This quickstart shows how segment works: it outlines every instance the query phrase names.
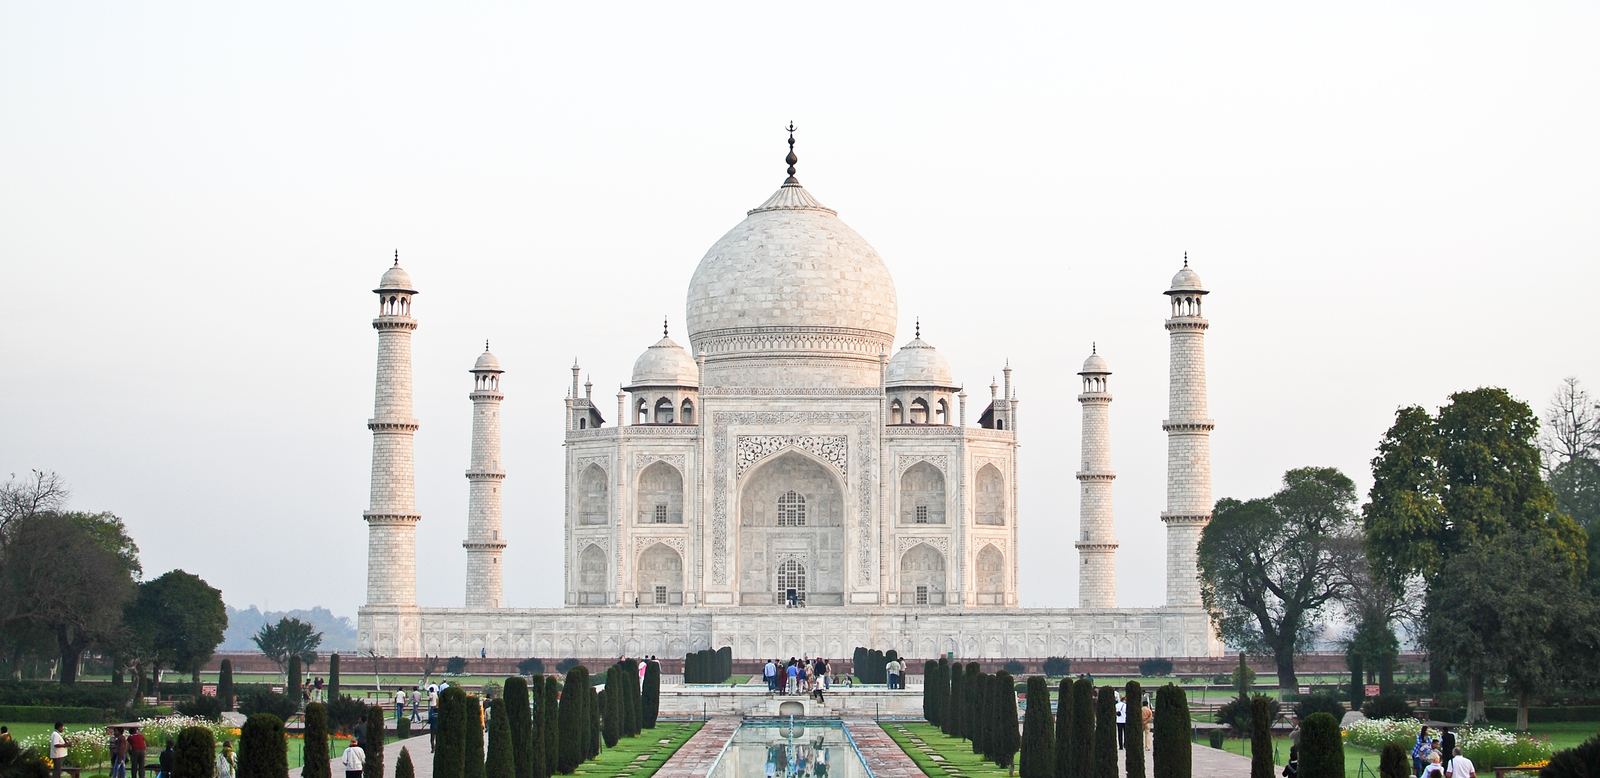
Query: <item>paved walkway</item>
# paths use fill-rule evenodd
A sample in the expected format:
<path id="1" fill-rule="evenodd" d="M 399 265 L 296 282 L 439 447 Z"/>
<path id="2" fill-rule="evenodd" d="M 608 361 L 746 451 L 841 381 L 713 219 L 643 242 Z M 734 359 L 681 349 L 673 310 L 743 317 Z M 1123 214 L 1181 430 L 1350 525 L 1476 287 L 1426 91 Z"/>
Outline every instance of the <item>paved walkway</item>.
<path id="1" fill-rule="evenodd" d="M 917 765 L 883 729 L 876 721 L 866 718 L 847 718 L 842 722 L 876 778 L 914 778 L 925 775 Z"/>
<path id="2" fill-rule="evenodd" d="M 429 749 L 428 737 L 425 733 L 419 737 L 415 737 L 400 741 L 387 741 L 384 748 L 384 770 L 387 776 L 392 776 L 402 748 L 408 748 L 413 762 L 415 778 L 432 778 L 432 755 Z M 340 776 L 344 775 L 344 768 L 339 760 L 343 752 L 334 755 L 330 762 L 331 775 Z M 293 768 L 288 773 L 288 778 L 301 778 L 302 768 Z"/>
<path id="3" fill-rule="evenodd" d="M 712 765 L 722 753 L 727 743 L 742 723 L 741 717 L 725 716 L 712 718 L 673 755 L 655 774 L 656 778 L 702 778 L 708 774 Z M 419 774 L 416 778 L 424 778 Z"/>

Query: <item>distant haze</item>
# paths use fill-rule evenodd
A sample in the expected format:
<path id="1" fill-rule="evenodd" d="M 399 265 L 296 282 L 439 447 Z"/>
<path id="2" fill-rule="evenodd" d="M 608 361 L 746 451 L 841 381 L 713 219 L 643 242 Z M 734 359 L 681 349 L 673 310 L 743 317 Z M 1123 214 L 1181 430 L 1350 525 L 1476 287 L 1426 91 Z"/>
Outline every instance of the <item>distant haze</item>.
<path id="1" fill-rule="evenodd" d="M 87 3 L 0 4 L 0 474 L 53 468 L 72 482 L 74 507 L 124 516 L 151 572 L 183 567 L 222 589 L 227 600 L 355 612 L 363 600 L 375 348 L 373 287 L 396 249 L 421 291 L 415 309 L 419 598 L 424 606 L 462 604 L 471 364 L 488 337 L 505 370 L 505 601 L 512 606 L 552 606 L 562 599 L 562 402 L 576 356 L 605 408 L 666 317 L 682 344 L 684 292 L 701 254 L 783 181 L 784 124 L 798 124 L 799 180 L 879 250 L 898 284 L 901 344 L 918 318 L 980 410 L 1008 358 L 1020 393 L 1020 586 L 1024 605 L 1075 605 L 1079 367 L 1095 342 L 1110 364 L 1121 605 L 1159 605 L 1163 580 L 1167 284 L 1186 250 L 1205 284 L 1216 497 L 1267 495 L 1291 466 L 1336 465 L 1367 489 L 1374 446 L 1400 405 L 1440 406 L 1451 391 L 1496 384 L 1541 409 L 1563 375 L 1600 382 L 1593 299 L 1600 282 L 1600 7 L 1592 3 L 673 4 Z"/>

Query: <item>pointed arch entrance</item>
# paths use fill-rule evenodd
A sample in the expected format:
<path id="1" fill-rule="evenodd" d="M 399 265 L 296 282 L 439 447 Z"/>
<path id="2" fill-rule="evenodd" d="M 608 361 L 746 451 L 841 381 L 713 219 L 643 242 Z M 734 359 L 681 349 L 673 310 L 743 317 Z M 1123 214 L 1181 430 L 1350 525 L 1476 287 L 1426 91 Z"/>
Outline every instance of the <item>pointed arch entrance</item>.
<path id="1" fill-rule="evenodd" d="M 765 605 L 784 603 L 789 589 L 796 588 L 807 606 L 844 605 L 844 489 L 836 470 L 800 450 L 789 450 L 767 458 L 742 477 L 739 492 L 738 582 L 740 604 Z M 789 585 L 803 580 L 801 587 Z"/>

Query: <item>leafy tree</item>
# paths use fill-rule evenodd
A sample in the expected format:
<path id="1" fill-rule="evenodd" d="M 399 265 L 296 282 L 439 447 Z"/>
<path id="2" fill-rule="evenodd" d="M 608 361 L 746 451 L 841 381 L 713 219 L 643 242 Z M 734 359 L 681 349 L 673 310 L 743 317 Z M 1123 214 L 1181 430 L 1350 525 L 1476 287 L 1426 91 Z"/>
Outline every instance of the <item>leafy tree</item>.
<path id="1" fill-rule="evenodd" d="M 507 719 L 514 773 L 517 778 L 534 778 L 534 752 L 535 746 L 528 680 L 519 675 L 505 679 L 503 700 Z M 542 685 L 542 676 L 535 676 L 536 680 Z"/>
<path id="2" fill-rule="evenodd" d="M 457 656 L 449 658 L 446 662 L 446 673 L 452 675 L 461 675 L 466 672 L 468 664 L 467 660 L 461 657 Z"/>
<path id="3" fill-rule="evenodd" d="M 459 687 L 452 686 L 439 694 L 439 699 L 432 772 L 433 778 L 463 778 L 466 760 L 467 696 Z"/>
<path id="4" fill-rule="evenodd" d="M 1049 687 L 1045 678 L 1037 676 L 1028 679 L 1019 767 L 1020 778 L 1054 778 L 1054 718 L 1051 712 Z"/>
<path id="5" fill-rule="evenodd" d="M 1171 675 L 1173 668 L 1173 664 L 1170 659 L 1160 658 L 1143 659 L 1139 664 L 1139 669 L 1141 677 L 1161 677 Z"/>
<path id="6" fill-rule="evenodd" d="M 1118 764 L 1116 733 L 1116 693 L 1114 688 L 1110 686 L 1099 687 L 1096 708 L 1096 724 L 1094 738 L 1093 778 L 1117 778 Z"/>
<path id="7" fill-rule="evenodd" d="M 1363 508 L 1368 554 L 1379 573 L 1397 587 L 1412 576 L 1421 576 L 1429 590 L 1428 607 L 1438 602 L 1432 591 L 1448 567 L 1452 578 L 1458 566 L 1450 562 L 1479 541 L 1493 542 L 1508 534 L 1526 533 L 1546 539 L 1548 552 L 1573 576 L 1587 570 L 1586 536 L 1570 517 L 1558 512 L 1554 496 L 1541 477 L 1541 455 L 1534 443 L 1539 423 L 1527 406 L 1496 387 L 1451 394 L 1449 403 L 1434 416 L 1417 407 L 1401 409 L 1373 459 L 1374 483 L 1369 504 Z M 1481 668 L 1483 657 L 1449 654 L 1428 632 L 1424 637 L 1433 667 L 1463 666 L 1468 677 L 1468 722 L 1484 720 Z"/>
<path id="8" fill-rule="evenodd" d="M 998 766 L 1008 768 L 1012 766 L 1021 743 L 1021 738 L 1017 723 L 1018 719 L 1014 678 L 1009 672 L 1002 670 L 993 679 L 994 691 L 993 695 L 994 727 L 991 745 L 992 759 Z M 1115 778 L 1115 768 L 1111 778 Z"/>
<path id="9" fill-rule="evenodd" d="M 282 718 L 266 713 L 257 713 L 249 716 L 241 729 L 239 743 L 238 778 L 284 778 L 288 773 L 287 742 Z"/>
<path id="10" fill-rule="evenodd" d="M 1056 696 L 1057 704 L 1054 739 L 1055 745 L 1054 772 L 1055 778 L 1071 778 L 1077 774 L 1075 754 L 1073 750 L 1075 734 L 1073 722 L 1074 681 L 1068 677 L 1062 677 L 1059 683 Z"/>
<path id="11" fill-rule="evenodd" d="M 384 760 L 384 751 L 386 736 L 386 721 L 385 712 L 381 704 L 369 706 L 367 722 L 366 759 L 362 778 L 383 778 L 385 769 Z"/>
<path id="12" fill-rule="evenodd" d="M 1042 667 L 1044 674 L 1048 677 L 1063 677 L 1071 673 L 1071 659 L 1060 657 L 1048 657 L 1044 662 Z"/>
<path id="13" fill-rule="evenodd" d="M 522 675 L 527 676 L 544 673 L 544 666 L 542 660 L 538 658 L 528 658 L 520 661 L 517 665 L 518 672 Z"/>
<path id="14" fill-rule="evenodd" d="M 1294 709 L 1296 717 L 1302 720 L 1317 712 L 1327 712 L 1337 720 L 1342 720 L 1346 710 L 1345 706 L 1332 695 L 1327 692 L 1316 692 L 1310 695 L 1306 695 L 1296 702 Z"/>
<path id="15" fill-rule="evenodd" d="M 1251 699 L 1252 729 L 1252 751 L 1251 778 L 1275 778 L 1275 769 L 1271 725 L 1275 715 L 1271 700 L 1263 695 L 1258 695 Z"/>
<path id="16" fill-rule="evenodd" d="M 295 618 L 283 617 L 275 624 L 265 625 L 251 638 L 261 652 L 279 666 L 280 672 L 285 672 L 290 656 L 298 656 L 303 664 L 312 666 L 318 657 L 317 648 L 322 642 L 322 633 L 315 631 L 312 625 Z"/>
<path id="17" fill-rule="evenodd" d="M 213 778 L 215 771 L 215 750 L 216 746 L 212 732 L 209 728 L 198 726 L 184 727 L 178 734 L 171 778 Z"/>
<path id="18" fill-rule="evenodd" d="M 1551 474 L 1548 483 L 1555 496 L 1558 510 L 1573 518 L 1574 522 L 1588 534 L 1586 549 L 1587 565 L 1585 577 L 1592 593 L 1600 593 L 1600 461 L 1583 456 L 1558 465 Z"/>
<path id="19" fill-rule="evenodd" d="M 1192 756 L 1190 736 L 1190 718 L 1185 694 L 1181 688 L 1169 683 L 1160 688 L 1157 692 L 1154 710 L 1152 742 L 1152 778 L 1189 778 L 1192 774 Z"/>
<path id="20" fill-rule="evenodd" d="M 1141 684 L 1136 681 L 1129 681 L 1126 685 L 1123 698 L 1127 705 L 1127 729 L 1125 755 L 1126 778 L 1145 778 L 1144 739 L 1145 728 L 1141 708 L 1143 693 Z"/>
<path id="21" fill-rule="evenodd" d="M 515 747 L 505 698 L 495 698 L 490 704 L 487 754 L 484 770 L 485 778 L 515 778 L 516 772 L 514 753 Z"/>
<path id="22" fill-rule="evenodd" d="M 324 705 L 319 703 L 311 703 L 306 706 L 303 716 L 304 734 L 302 778 L 331 778 L 330 749 L 327 711 Z"/>
<path id="23" fill-rule="evenodd" d="M 217 695 L 222 705 L 223 710 L 228 711 L 234 710 L 233 670 L 231 660 L 226 658 L 221 661 L 219 671 L 219 679 L 217 687 Z"/>
<path id="24" fill-rule="evenodd" d="M 659 715 L 661 669 L 658 661 L 651 659 L 648 663 L 643 683 L 642 698 L 641 702 L 642 708 L 643 728 L 652 729 L 656 727 Z"/>
<path id="25" fill-rule="evenodd" d="M 1300 748 L 1299 773 L 1300 778 L 1345 778 L 1343 745 L 1339 723 L 1326 713 L 1316 713 L 1303 721 Z"/>
<path id="26" fill-rule="evenodd" d="M 140 584 L 136 597 L 124 614 L 128 629 L 150 647 L 150 654 L 156 667 L 167 665 L 178 671 L 196 672 L 210 660 L 226 629 L 227 615 L 220 591 L 209 586 L 204 580 L 181 570 L 173 570 L 155 579 Z"/>
<path id="27" fill-rule="evenodd" d="M 1204 602 L 1224 641 L 1248 651 L 1271 652 L 1277 665 L 1280 692 L 1292 694 L 1297 687 L 1294 655 L 1308 645 L 1326 607 L 1343 593 L 1347 584 L 1337 573 L 1349 564 L 1346 558 L 1361 551 L 1351 540 L 1356 532 L 1355 483 L 1334 468 L 1291 469 L 1284 476 L 1282 489 L 1270 497 L 1242 502 L 1227 497 L 1217 502 L 1212 521 L 1202 532 L 1198 553 Z"/>
<path id="28" fill-rule="evenodd" d="M 415 778 L 415 768 L 411 757 L 408 748 L 402 747 L 396 765 L 395 778 Z"/>

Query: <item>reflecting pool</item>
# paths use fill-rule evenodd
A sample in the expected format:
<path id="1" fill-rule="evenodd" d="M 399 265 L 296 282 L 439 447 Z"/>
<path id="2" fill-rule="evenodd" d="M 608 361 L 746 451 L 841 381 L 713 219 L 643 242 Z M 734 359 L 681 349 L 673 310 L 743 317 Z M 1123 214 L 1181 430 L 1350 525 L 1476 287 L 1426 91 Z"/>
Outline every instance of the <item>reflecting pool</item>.
<path id="1" fill-rule="evenodd" d="M 712 774 L 712 778 L 865 778 L 867 774 L 861 759 L 839 722 L 797 721 L 793 722 L 745 722 L 735 733 Z"/>

